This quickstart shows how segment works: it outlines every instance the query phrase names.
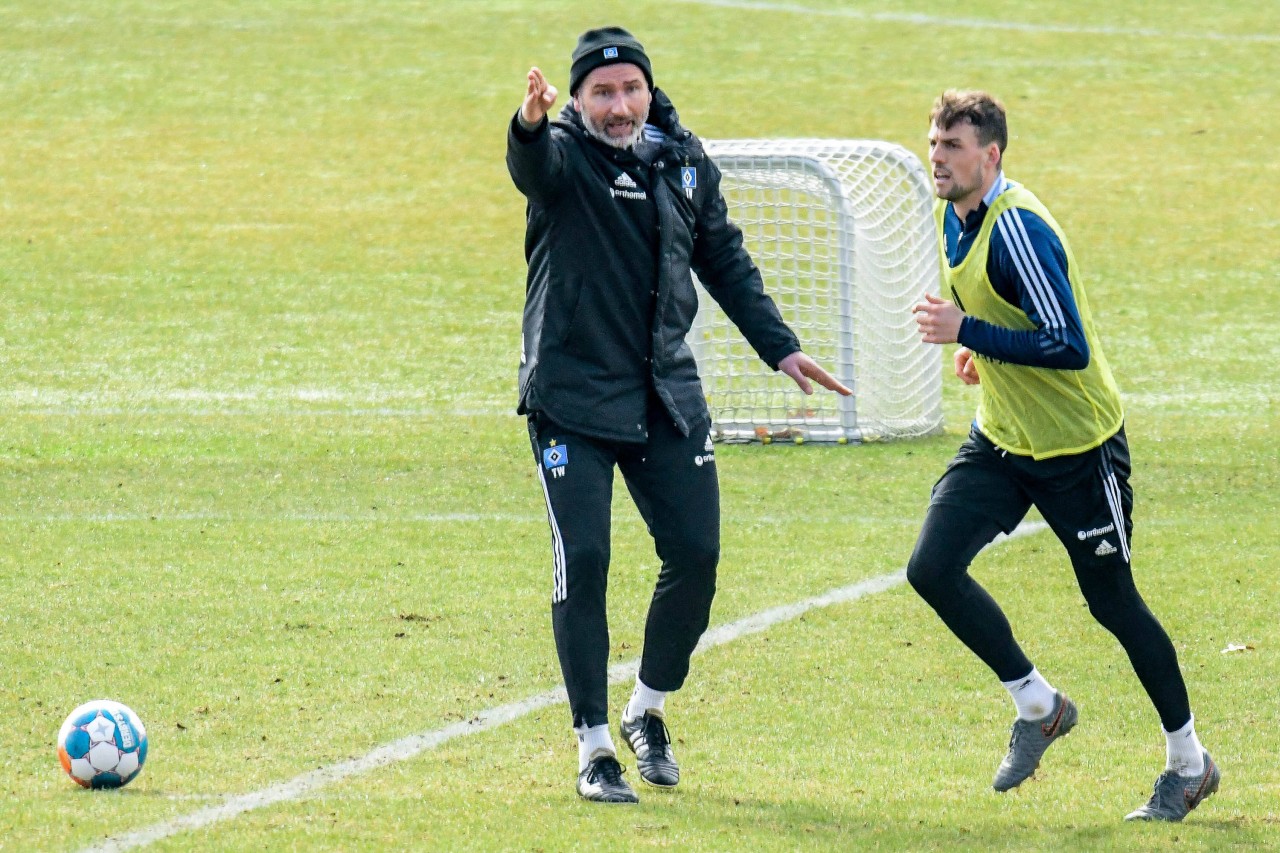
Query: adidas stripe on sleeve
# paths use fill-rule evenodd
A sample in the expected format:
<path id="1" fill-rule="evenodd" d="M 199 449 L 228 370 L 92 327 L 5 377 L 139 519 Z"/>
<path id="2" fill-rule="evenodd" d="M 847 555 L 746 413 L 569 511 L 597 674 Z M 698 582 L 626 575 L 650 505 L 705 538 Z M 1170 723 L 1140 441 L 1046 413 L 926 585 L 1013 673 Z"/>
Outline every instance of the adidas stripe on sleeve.
<path id="1" fill-rule="evenodd" d="M 1089 349 L 1068 277 L 1066 252 L 1057 236 L 1044 220 L 1034 213 L 1020 208 L 1010 208 L 999 215 L 991 234 L 987 273 L 994 289 L 1007 302 L 1018 305 L 1037 327 L 1032 331 L 1016 331 L 967 316 L 961 329 L 960 343 L 984 355 L 1006 362 L 1031 366 L 1073 370 L 1083 369 L 1089 363 Z"/>

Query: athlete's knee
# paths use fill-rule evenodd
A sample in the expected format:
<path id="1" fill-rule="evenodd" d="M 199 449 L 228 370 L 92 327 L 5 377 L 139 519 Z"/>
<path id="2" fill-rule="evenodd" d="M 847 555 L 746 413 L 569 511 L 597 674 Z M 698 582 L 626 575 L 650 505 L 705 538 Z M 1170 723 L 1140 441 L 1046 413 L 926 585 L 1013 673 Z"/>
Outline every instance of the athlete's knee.
<path id="1" fill-rule="evenodd" d="M 911 586 L 922 598 L 931 603 L 954 593 L 957 576 L 964 574 L 966 567 L 946 565 L 939 560 L 924 556 L 917 550 L 909 560 L 906 573 L 907 579 Z"/>
<path id="2" fill-rule="evenodd" d="M 714 576 L 720 557 L 720 538 L 712 532 L 703 534 L 675 535 L 664 536 L 658 543 L 658 551 L 665 564 L 677 566 L 683 571 Z"/>
<path id="3" fill-rule="evenodd" d="M 719 558 L 719 546 L 705 543 L 701 545 L 685 549 L 678 561 L 679 572 L 697 588 L 709 590 L 708 595 L 713 594 L 715 588 Z"/>
<path id="4" fill-rule="evenodd" d="M 917 595 L 936 609 L 955 594 L 955 569 L 946 570 L 936 565 L 926 565 L 914 560 L 906 566 L 906 579 Z"/>
<path id="5" fill-rule="evenodd" d="M 1098 623 L 1113 634 L 1120 635 L 1146 620 L 1152 618 L 1150 612 L 1142 598 L 1135 591 L 1131 594 L 1120 592 L 1118 593 L 1099 593 L 1086 597 L 1089 612 Z"/>
<path id="6" fill-rule="evenodd" d="M 603 587 L 610 558 L 610 550 L 608 541 L 585 541 L 571 542 L 565 541 L 563 545 L 562 557 L 565 580 L 569 588 L 578 589 Z"/>
<path id="7" fill-rule="evenodd" d="M 720 560 L 720 544 L 717 537 L 703 541 L 697 541 L 686 544 L 684 551 L 686 555 L 686 561 L 697 566 L 700 570 L 714 574 Z"/>
<path id="8" fill-rule="evenodd" d="M 1086 601 L 1089 613 L 1096 622 L 1114 634 L 1116 629 L 1121 626 L 1123 614 L 1118 602 L 1111 600 L 1106 596 L 1096 595 L 1091 597 L 1086 595 Z"/>
<path id="9" fill-rule="evenodd" d="M 1000 531 L 996 524 L 982 516 L 947 506 L 931 506 L 907 566 L 907 579 L 918 594 L 935 607 L 961 595 L 970 580 L 968 574 L 969 564 L 975 554 Z"/>
<path id="10" fill-rule="evenodd" d="M 573 564 L 592 566 L 607 564 L 610 553 L 610 546 L 608 540 L 603 537 L 592 537 L 588 538 L 569 538 L 562 542 L 563 552 L 566 560 Z"/>
<path id="11" fill-rule="evenodd" d="M 713 543 L 705 543 L 699 547 L 687 547 L 677 551 L 663 551 L 663 562 L 655 591 L 655 600 L 660 599 L 679 602 L 676 608 L 687 615 L 696 613 L 696 619 L 705 619 L 708 615 L 716 591 L 719 548 Z"/>
<path id="12" fill-rule="evenodd" d="M 1127 566 L 1115 556 L 1073 555 L 1073 565 L 1080 588 L 1092 617 L 1105 628 L 1114 633 L 1119 633 L 1149 613 Z"/>
<path id="13" fill-rule="evenodd" d="M 918 558 L 918 554 L 913 553 L 907 564 L 906 577 L 909 583 L 916 592 L 923 596 L 936 578 L 936 574 L 930 566 Z"/>

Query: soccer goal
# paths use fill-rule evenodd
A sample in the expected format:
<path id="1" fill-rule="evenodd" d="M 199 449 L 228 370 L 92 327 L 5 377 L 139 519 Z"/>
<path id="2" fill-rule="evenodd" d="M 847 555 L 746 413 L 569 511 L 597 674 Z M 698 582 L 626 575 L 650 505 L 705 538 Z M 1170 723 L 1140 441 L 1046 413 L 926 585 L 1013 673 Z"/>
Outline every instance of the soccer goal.
<path id="1" fill-rule="evenodd" d="M 707 140 L 706 149 L 723 172 L 722 186 L 732 220 L 744 231 L 747 246 L 763 274 L 765 286 L 807 352 L 855 392 L 849 399 L 820 390 L 806 397 L 789 378 L 766 367 L 711 298 L 699 287 L 700 309 L 688 339 L 696 357 L 712 413 L 714 438 L 729 442 L 788 440 L 848 443 L 900 439 L 941 432 L 941 358 L 937 347 L 921 343 L 909 308 L 927 293 L 938 294 L 940 283 L 930 181 L 919 159 L 902 146 L 876 140 Z"/>

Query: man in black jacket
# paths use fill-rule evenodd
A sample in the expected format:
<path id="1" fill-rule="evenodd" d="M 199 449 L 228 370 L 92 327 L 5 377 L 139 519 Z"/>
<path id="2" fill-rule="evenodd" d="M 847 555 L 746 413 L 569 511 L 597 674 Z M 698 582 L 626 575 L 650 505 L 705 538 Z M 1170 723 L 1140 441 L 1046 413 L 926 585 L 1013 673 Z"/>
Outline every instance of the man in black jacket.
<path id="1" fill-rule="evenodd" d="M 637 802 L 636 794 L 625 780 L 608 727 L 606 587 L 610 544 L 610 509 L 614 466 L 620 470 L 663 561 L 646 622 L 644 647 L 635 690 L 621 718 L 620 734 L 635 753 L 642 780 L 660 787 L 674 787 L 680 778 L 664 716 L 665 695 L 683 686 L 693 650 L 708 624 L 719 554 L 719 495 L 707 406 L 692 354 L 685 340 L 697 309 L 692 270 L 764 361 L 812 394 L 810 380 L 845 395 L 851 392 L 805 354 L 768 295 L 719 190 L 720 174 L 653 80 L 651 64 L 640 43 L 624 29 L 609 27 L 583 33 L 572 56 L 570 100 L 554 123 L 546 117 L 558 94 L 536 67 L 528 72 L 526 96 L 508 131 L 507 165 L 515 185 L 527 198 L 526 254 L 528 273 L 521 351 L 519 412 L 528 415 L 530 437 L 547 506 L 553 545 L 552 625 L 579 745 L 578 795 L 596 802 Z"/>

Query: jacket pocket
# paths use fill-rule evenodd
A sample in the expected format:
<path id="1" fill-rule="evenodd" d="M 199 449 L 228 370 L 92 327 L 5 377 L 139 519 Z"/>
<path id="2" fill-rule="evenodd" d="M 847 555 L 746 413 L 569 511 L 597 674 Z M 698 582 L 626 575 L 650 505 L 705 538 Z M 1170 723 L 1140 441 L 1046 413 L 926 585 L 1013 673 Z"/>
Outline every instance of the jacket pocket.
<path id="1" fill-rule="evenodd" d="M 554 310 L 548 320 L 555 324 L 555 333 L 552 339 L 560 346 L 571 346 L 576 326 L 581 323 L 583 312 L 581 308 L 583 285 L 582 278 L 576 274 L 565 277 L 562 287 L 553 300 Z"/>
<path id="2" fill-rule="evenodd" d="M 578 359 L 590 362 L 599 362 L 603 359 L 608 360 L 617 342 L 611 341 L 604 327 L 602 311 L 607 307 L 602 302 L 597 283 L 584 281 L 583 277 L 575 277 L 571 304 L 566 312 L 567 323 L 561 341 L 563 351 Z"/>

